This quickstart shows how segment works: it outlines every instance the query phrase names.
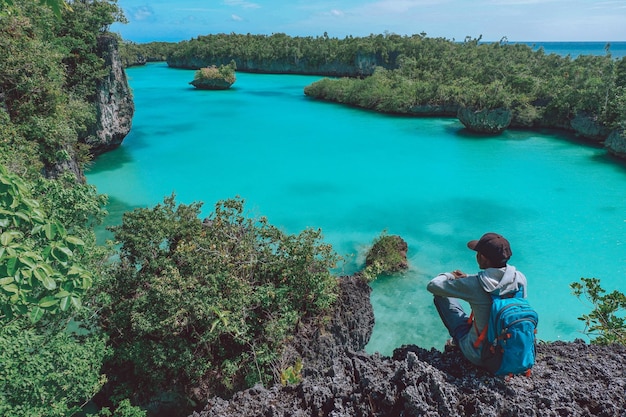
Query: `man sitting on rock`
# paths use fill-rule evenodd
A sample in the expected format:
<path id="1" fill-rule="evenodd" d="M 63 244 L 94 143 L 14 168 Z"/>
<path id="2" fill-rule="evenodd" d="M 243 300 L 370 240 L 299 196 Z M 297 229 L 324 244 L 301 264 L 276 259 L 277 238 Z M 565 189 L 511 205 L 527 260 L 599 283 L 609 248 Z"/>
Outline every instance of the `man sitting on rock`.
<path id="1" fill-rule="evenodd" d="M 489 320 L 492 298 L 489 293 L 502 296 L 508 294 L 514 294 L 523 288 L 523 297 L 526 298 L 527 282 L 525 276 L 513 266 L 507 264 L 512 252 L 508 241 L 501 235 L 494 233 L 486 233 L 478 240 L 473 240 L 467 243 L 468 248 L 476 251 L 476 260 L 481 271 L 474 275 L 468 275 L 459 270 L 440 274 L 430 281 L 427 286 L 427 290 L 434 294 L 434 303 L 443 322 L 452 338 L 447 342 L 446 346 L 458 346 L 466 358 L 476 365 L 481 366 L 481 353 L 482 345 L 476 342 Z M 467 301 L 470 305 L 473 314 L 469 316 L 460 304 L 459 299 Z"/>

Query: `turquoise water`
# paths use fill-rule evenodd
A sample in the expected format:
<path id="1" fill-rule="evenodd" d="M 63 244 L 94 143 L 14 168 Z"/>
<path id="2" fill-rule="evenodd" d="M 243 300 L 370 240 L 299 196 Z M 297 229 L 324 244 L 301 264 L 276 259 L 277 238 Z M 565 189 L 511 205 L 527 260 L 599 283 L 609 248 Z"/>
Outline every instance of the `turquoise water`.
<path id="1" fill-rule="evenodd" d="M 626 165 L 607 156 L 603 148 L 587 146 L 564 134 L 511 131 L 497 137 L 483 137 L 467 134 L 456 119 L 395 117 L 307 99 L 302 88 L 320 77 L 248 74 L 238 72 L 236 84 L 229 91 L 197 91 L 187 83 L 193 79 L 193 71 L 169 69 L 164 63 L 127 69 L 137 108 L 132 130 L 121 147 L 100 157 L 86 177 L 111 199 L 109 224 L 118 223 L 123 210 L 154 205 L 175 191 L 178 202 L 204 201 L 204 215 L 211 212 L 216 201 L 240 195 L 251 215 L 262 215 L 291 234 L 310 226 L 323 229 L 325 240 L 347 259 L 338 273 L 350 273 L 361 267 L 370 244 L 383 230 L 403 237 L 409 245 L 410 270 L 401 276 L 383 277 L 372 284 L 376 324 L 368 350 L 389 354 L 404 343 L 441 348 L 447 337 L 424 286 L 437 273 L 458 268 L 472 273 L 477 270 L 474 254 L 464 244 L 488 231 L 502 232 L 511 242 L 514 255 L 510 262 L 526 274 L 529 281 L 529 298 L 540 314 L 539 337 L 544 340 L 570 340 L 583 335 L 577 317 L 590 309 L 571 294 L 568 285 L 582 277 L 599 277 L 607 289 L 622 289 L 626 270 Z"/>

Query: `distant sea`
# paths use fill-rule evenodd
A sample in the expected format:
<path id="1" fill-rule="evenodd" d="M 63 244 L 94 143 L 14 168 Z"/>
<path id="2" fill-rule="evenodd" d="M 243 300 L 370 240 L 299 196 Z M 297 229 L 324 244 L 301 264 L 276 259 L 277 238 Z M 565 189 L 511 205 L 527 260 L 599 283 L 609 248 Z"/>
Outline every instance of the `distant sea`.
<path id="1" fill-rule="evenodd" d="M 563 56 L 569 56 L 573 59 L 581 55 L 605 55 L 607 45 L 609 45 L 609 50 L 613 58 L 620 58 L 626 56 L 626 41 L 621 41 L 617 42 L 508 42 L 511 43 L 518 43 L 530 45 L 534 51 L 543 48 L 545 53 L 552 54 L 552 53 Z"/>

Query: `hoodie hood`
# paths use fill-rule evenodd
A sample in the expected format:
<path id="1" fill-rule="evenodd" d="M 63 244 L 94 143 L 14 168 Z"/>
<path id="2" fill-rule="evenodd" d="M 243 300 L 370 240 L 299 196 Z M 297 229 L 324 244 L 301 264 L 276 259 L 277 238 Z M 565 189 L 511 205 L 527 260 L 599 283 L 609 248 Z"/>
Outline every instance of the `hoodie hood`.
<path id="1" fill-rule="evenodd" d="M 527 285 L 525 276 L 521 272 L 517 271 L 515 267 L 511 265 L 500 268 L 489 268 L 482 271 L 478 274 L 479 279 L 484 290 L 495 295 L 504 295 L 517 292 L 520 288 L 524 288 L 524 297 L 526 297 L 526 289 Z"/>

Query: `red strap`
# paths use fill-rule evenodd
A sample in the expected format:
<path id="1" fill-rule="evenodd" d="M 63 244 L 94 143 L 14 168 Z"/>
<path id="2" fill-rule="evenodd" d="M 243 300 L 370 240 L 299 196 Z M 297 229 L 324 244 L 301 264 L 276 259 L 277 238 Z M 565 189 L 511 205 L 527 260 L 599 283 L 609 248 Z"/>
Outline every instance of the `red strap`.
<path id="1" fill-rule="evenodd" d="M 481 332 L 479 332 L 476 323 L 474 319 L 474 312 L 472 311 L 468 320 L 468 323 L 472 323 L 472 321 L 478 337 L 476 340 L 473 344 L 474 348 L 478 348 L 483 342 L 486 336 L 487 332 L 488 324 L 486 324 Z"/>

